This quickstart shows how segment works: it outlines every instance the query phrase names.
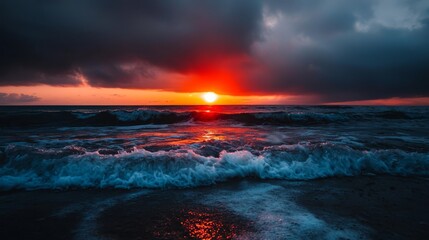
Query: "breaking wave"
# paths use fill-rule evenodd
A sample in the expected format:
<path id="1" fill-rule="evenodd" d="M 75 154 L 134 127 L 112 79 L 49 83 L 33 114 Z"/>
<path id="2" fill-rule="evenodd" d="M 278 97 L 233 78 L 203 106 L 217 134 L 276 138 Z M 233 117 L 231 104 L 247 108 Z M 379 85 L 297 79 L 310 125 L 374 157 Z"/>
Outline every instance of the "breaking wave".
<path id="1" fill-rule="evenodd" d="M 56 111 L 48 112 L 23 112 L 4 114 L 0 117 L 0 125 L 5 127 L 48 126 L 118 126 L 131 125 L 154 124 L 171 124 L 192 121 L 215 121 L 220 120 L 233 121 L 249 125 L 312 125 L 317 124 L 340 123 L 352 121 L 361 121 L 378 119 L 382 120 L 391 119 L 407 119 L 416 118 L 416 116 L 411 116 L 408 113 L 400 111 L 385 111 L 372 113 L 364 112 L 327 112 L 297 111 L 257 112 L 233 113 L 201 112 L 192 111 L 188 112 L 161 111 L 153 110 L 136 110 L 132 111 L 118 110 L 106 110 L 108 111 L 92 112 Z M 417 116 L 418 118 L 423 116 Z"/>
<path id="2" fill-rule="evenodd" d="M 356 176 L 370 174 L 382 174 L 406 176 L 429 176 L 429 155 L 425 153 L 407 152 L 399 150 L 356 150 L 348 147 L 329 144 L 319 144 L 313 145 L 297 144 L 274 146 L 268 147 L 258 153 L 252 153 L 248 151 L 240 151 L 230 152 L 222 151 L 218 157 L 200 155 L 191 150 L 181 149 L 177 150 L 152 152 L 142 149 L 135 149 L 130 152 L 124 152 L 114 155 L 104 155 L 97 152 L 87 152 L 81 148 L 67 147 L 60 150 L 44 149 L 14 145 L 10 145 L 5 149 L 0 167 L 0 189 L 55 189 L 78 188 L 174 188 L 193 187 L 213 184 L 235 178 L 279 179 L 304 180 L 338 176 Z"/>

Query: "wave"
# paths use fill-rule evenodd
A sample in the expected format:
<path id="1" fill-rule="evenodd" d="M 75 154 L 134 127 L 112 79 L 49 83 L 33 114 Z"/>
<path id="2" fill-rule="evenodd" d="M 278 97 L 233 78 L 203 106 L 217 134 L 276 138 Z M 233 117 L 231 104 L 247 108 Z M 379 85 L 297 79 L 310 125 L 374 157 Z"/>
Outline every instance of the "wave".
<path id="1" fill-rule="evenodd" d="M 92 113 L 94 112 L 73 112 L 69 111 L 51 112 L 18 113 L 17 114 L 1 116 L 0 119 L 0 124 L 6 127 L 11 126 L 9 127 L 17 126 L 21 127 L 30 126 L 44 126 L 42 125 L 57 126 L 116 126 L 150 124 L 168 124 L 181 122 L 190 120 L 191 117 L 189 113 L 179 113 L 163 111 L 145 110 L 136 110 L 134 111 L 103 111 Z"/>
<path id="2" fill-rule="evenodd" d="M 104 110 L 106 111 L 92 112 L 56 111 L 50 112 L 26 112 L 10 114 L 2 114 L 0 117 L 0 125 L 4 127 L 21 127 L 44 126 L 123 126 L 153 124 L 171 124 L 191 121 L 204 122 L 221 120 L 232 121 L 249 125 L 307 125 L 337 123 L 342 123 L 352 121 L 359 121 L 379 119 L 379 120 L 394 119 L 413 119 L 406 113 L 401 111 L 363 112 L 319 112 L 305 111 L 301 112 L 297 111 L 257 112 L 235 113 L 199 112 L 195 111 L 185 112 L 159 111 L 153 110 L 136 110 L 132 111 L 118 110 Z"/>
<path id="3" fill-rule="evenodd" d="M 0 189 L 55 189 L 78 188 L 179 188 L 209 185 L 235 178 L 244 178 L 249 177 L 261 179 L 305 180 L 338 176 L 356 176 L 368 174 L 383 174 L 405 176 L 429 176 L 429 155 L 425 153 L 407 152 L 399 150 L 374 150 L 368 151 L 356 150 L 348 147 L 329 144 L 318 144 L 314 145 L 298 144 L 267 147 L 258 154 L 247 151 L 238 151 L 232 152 L 222 151 L 218 157 L 200 155 L 191 150 L 180 149 L 176 150 L 151 152 L 143 149 L 135 149 L 131 152 L 124 152 L 114 155 L 104 155 L 97 152 L 86 152 L 84 148 L 68 147 L 60 150 L 44 149 L 14 145 L 10 145 L 5 149 L 3 159 L 0 165 Z"/>

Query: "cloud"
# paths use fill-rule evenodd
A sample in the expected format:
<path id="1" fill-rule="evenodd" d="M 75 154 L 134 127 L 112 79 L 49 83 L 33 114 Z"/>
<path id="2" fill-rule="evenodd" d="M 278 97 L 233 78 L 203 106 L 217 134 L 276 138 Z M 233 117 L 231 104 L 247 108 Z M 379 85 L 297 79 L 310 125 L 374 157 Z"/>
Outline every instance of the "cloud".
<path id="1" fill-rule="evenodd" d="M 0 93 L 0 104 L 9 104 L 26 103 L 35 102 L 39 100 L 41 99 L 37 96 L 24 94 L 10 93 Z"/>
<path id="2" fill-rule="evenodd" d="M 379 8 L 380 4 L 387 4 L 387 1 L 360 1 L 352 2 L 346 1 L 324 0 L 313 4 L 307 1 L 273 1 L 265 15 L 277 16 L 276 26 L 267 31 L 263 41 L 255 44 L 254 55 L 265 68 L 259 72 L 249 74 L 247 78 L 246 91 L 258 91 L 264 93 L 284 92 L 299 94 L 317 94 L 322 102 L 387 98 L 392 97 L 420 97 L 429 95 L 429 72 L 427 68 L 429 56 L 429 46 L 426 42 L 429 36 L 429 4 L 422 1 L 401 1 L 397 7 L 398 1 L 392 1 L 393 7 L 384 11 Z M 365 31 L 356 27 L 357 23 L 366 22 Z M 264 78 L 270 78 L 269 84 Z"/>
<path id="3" fill-rule="evenodd" d="M 222 87 L 224 93 L 239 94 L 276 94 L 317 96 L 320 102 L 347 101 L 399 97 L 429 97 L 429 74 L 427 67 L 429 56 L 429 2 L 422 0 L 368 0 L 354 1 L 332 0 L 269 0 L 265 1 L 253 0 L 184 1 L 92 0 L 59 1 L 39 0 L 16 0 L 0 2 L 0 75 L 0 85 L 25 85 L 44 84 L 65 86 L 86 83 L 90 86 L 151 89 L 162 89 L 175 91 L 200 90 L 216 85 L 214 78 L 206 77 L 207 73 L 222 71 L 219 76 L 231 75 L 229 80 L 232 87 Z M 192 82 L 192 89 L 184 87 L 189 76 L 202 75 Z"/>
<path id="4" fill-rule="evenodd" d="M 141 83 L 136 82 L 135 76 L 128 75 L 133 73 L 119 66 L 133 62 L 143 63 L 170 71 L 184 73 L 194 71 L 204 67 L 212 62 L 232 56 L 246 54 L 254 40 L 258 38 L 261 2 L 257 0 L 181 1 L 149 1 L 129 0 L 125 1 L 103 0 L 88 1 L 84 0 L 65 1 L 33 0 L 18 0 L 0 2 L 2 19 L 0 26 L 1 31 L 0 46 L 2 54 L 0 58 L 0 85 L 19 85 L 41 83 L 55 85 L 80 84 L 79 75 L 84 74 L 89 84 L 107 86 L 132 86 L 135 81 L 137 87 L 144 87 L 144 81 L 149 76 L 140 69 L 136 74 L 142 76 Z M 55 77 L 62 73 L 68 76 L 63 78 Z M 21 73 L 22 69 L 27 73 L 24 77 Z M 128 78 L 131 83 L 124 83 Z"/>

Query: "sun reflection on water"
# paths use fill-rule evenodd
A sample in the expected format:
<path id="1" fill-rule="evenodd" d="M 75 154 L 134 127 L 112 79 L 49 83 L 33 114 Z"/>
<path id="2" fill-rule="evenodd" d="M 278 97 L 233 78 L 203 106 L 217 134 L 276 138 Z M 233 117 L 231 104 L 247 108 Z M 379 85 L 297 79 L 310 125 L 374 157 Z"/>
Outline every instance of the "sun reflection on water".
<path id="1" fill-rule="evenodd" d="M 214 209 L 210 209 L 203 207 L 198 207 L 194 208 L 181 209 L 175 216 L 164 217 L 162 221 L 158 225 L 157 223 L 153 232 L 153 236 L 158 239 L 189 239 L 210 240 L 231 239 L 235 239 L 248 229 L 248 224 L 241 219 L 224 211 L 218 211 Z"/>
<path id="2" fill-rule="evenodd" d="M 190 237 L 203 240 L 220 239 L 231 239 L 236 237 L 236 226 L 232 224 L 226 227 L 223 222 L 213 213 L 201 212 L 191 211 L 186 212 L 186 217 L 182 222 L 181 220 L 181 225 L 186 229 Z"/>

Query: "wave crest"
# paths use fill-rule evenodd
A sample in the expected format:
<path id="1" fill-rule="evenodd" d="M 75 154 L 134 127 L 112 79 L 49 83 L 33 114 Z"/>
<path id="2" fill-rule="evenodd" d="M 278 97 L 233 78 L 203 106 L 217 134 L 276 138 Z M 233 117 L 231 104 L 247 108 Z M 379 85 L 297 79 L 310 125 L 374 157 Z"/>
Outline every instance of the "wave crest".
<path id="1" fill-rule="evenodd" d="M 407 176 L 429 176 L 429 155 L 425 153 L 412 153 L 399 150 L 382 150 L 364 151 L 356 150 L 346 147 L 327 144 L 309 145 L 284 145 L 266 148 L 258 156 L 248 151 L 221 152 L 219 157 L 203 156 L 198 154 L 191 150 L 177 150 L 152 152 L 142 149 L 135 149 L 131 152 L 123 152 L 116 155 L 102 155 L 97 152 L 85 152 L 81 149 L 65 148 L 60 151 L 16 146 L 8 146 L 5 151 L 5 161 L 0 166 L 0 189 L 52 189 L 75 188 L 129 188 L 140 187 L 147 188 L 192 187 L 212 184 L 234 178 L 242 178 L 251 177 L 263 179 L 280 179 L 303 180 L 337 176 L 356 176 L 364 174 L 383 174 Z"/>
<path id="2" fill-rule="evenodd" d="M 396 111 L 388 111 L 373 113 L 364 112 L 360 113 L 352 112 L 347 113 L 337 112 L 317 112 L 307 111 L 301 112 L 297 111 L 259 112 L 233 113 L 201 112 L 194 111 L 186 112 L 158 111 L 156 110 L 140 109 L 131 111 L 123 110 L 107 110 L 96 112 L 75 112 L 71 111 L 45 112 L 21 112 L 10 114 L 3 114 L 0 118 L 0 124 L 5 127 L 48 126 L 124 126 L 148 124 L 171 124 L 192 121 L 202 122 L 223 120 L 236 122 L 248 125 L 313 125 L 318 124 L 341 123 L 352 121 L 361 121 L 378 119 L 382 121 L 387 119 L 398 120 L 412 118 L 404 112 Z"/>

